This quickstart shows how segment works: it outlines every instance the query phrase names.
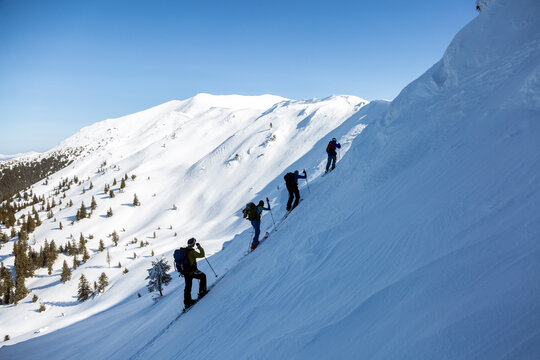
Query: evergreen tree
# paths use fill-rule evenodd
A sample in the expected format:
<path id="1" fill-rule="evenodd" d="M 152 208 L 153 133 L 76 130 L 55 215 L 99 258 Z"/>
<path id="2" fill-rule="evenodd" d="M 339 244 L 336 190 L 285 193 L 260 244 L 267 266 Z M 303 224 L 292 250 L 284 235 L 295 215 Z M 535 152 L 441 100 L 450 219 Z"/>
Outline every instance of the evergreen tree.
<path id="1" fill-rule="evenodd" d="M 62 222 L 59 222 L 59 229 L 62 230 L 63 228 Z"/>
<path id="2" fill-rule="evenodd" d="M 23 274 L 17 274 L 15 284 L 15 296 L 14 303 L 16 304 L 21 300 L 25 298 L 28 294 L 28 291 L 25 285 L 25 278 Z"/>
<path id="3" fill-rule="evenodd" d="M 111 217 L 113 216 L 113 212 L 111 206 L 107 212 L 107 217 Z"/>
<path id="4" fill-rule="evenodd" d="M 73 205 L 73 203 L 71 199 L 70 199 L 69 203 L 69 207 L 72 207 Z"/>
<path id="5" fill-rule="evenodd" d="M 6 304 L 13 302 L 14 298 L 14 283 L 13 283 L 11 271 L 5 267 L 2 262 L 0 265 L 0 296 L 2 296 L 3 303 Z"/>
<path id="6" fill-rule="evenodd" d="M 140 202 L 138 198 L 137 197 L 136 193 L 134 194 L 133 205 L 136 206 L 140 206 Z"/>
<path id="7" fill-rule="evenodd" d="M 97 249 L 101 252 L 103 252 L 105 248 L 105 247 L 104 243 L 102 239 L 100 239 L 99 244 L 99 249 Z"/>
<path id="8" fill-rule="evenodd" d="M 104 292 L 106 287 L 108 286 L 108 278 L 104 272 L 103 271 L 99 278 L 98 283 L 97 291 L 100 292 Z"/>
<path id="9" fill-rule="evenodd" d="M 123 180 L 122 178 L 120 188 L 123 189 L 127 186 L 126 185 L 124 178 Z"/>
<path id="10" fill-rule="evenodd" d="M 87 213 L 86 208 L 84 204 L 84 202 L 82 202 L 81 207 L 79 211 L 80 220 L 81 219 L 83 219 L 87 217 Z"/>
<path id="11" fill-rule="evenodd" d="M 113 190 L 110 190 L 109 193 L 110 198 L 114 198 L 115 197 L 114 192 Z"/>
<path id="12" fill-rule="evenodd" d="M 147 286 L 149 293 L 158 290 L 161 296 L 163 296 L 162 291 L 164 286 L 168 285 L 173 278 L 167 273 L 170 269 L 170 266 L 164 258 L 161 258 L 160 260 L 152 262 L 152 268 L 148 269 L 147 270 L 149 274 L 147 278 L 149 282 Z"/>
<path id="13" fill-rule="evenodd" d="M 42 223 L 40 219 L 39 214 L 36 212 L 34 216 L 35 226 L 37 227 L 42 225 Z"/>
<path id="14" fill-rule="evenodd" d="M 154 250 L 152 250 L 151 255 L 153 258 L 155 255 Z"/>
<path id="15" fill-rule="evenodd" d="M 71 279 L 71 271 L 66 261 L 67 260 L 64 260 L 62 268 L 61 278 L 60 279 L 62 283 L 65 283 Z"/>
<path id="16" fill-rule="evenodd" d="M 119 236 L 116 231 L 113 231 L 112 235 L 112 239 L 115 246 L 117 246 L 119 241 Z"/>
<path id="17" fill-rule="evenodd" d="M 73 270 L 75 270 L 80 264 L 79 260 L 77 259 L 77 255 L 75 254 L 73 258 Z"/>
<path id="18" fill-rule="evenodd" d="M 112 184 L 114 186 L 118 185 L 117 184 L 116 178 L 115 177 Z"/>
<path id="19" fill-rule="evenodd" d="M 97 204 L 95 200 L 94 196 L 92 196 L 91 205 L 91 210 L 95 210 L 97 208 Z"/>
<path id="20" fill-rule="evenodd" d="M 82 233 L 80 233 L 80 235 L 78 247 L 78 252 L 79 254 L 83 253 L 86 248 L 85 243 L 86 245 L 86 241 Z"/>
<path id="21" fill-rule="evenodd" d="M 85 263 L 87 262 L 90 257 L 88 252 L 85 246 L 83 253 L 82 261 Z"/>
<path id="22" fill-rule="evenodd" d="M 111 259 L 110 257 L 109 250 L 107 250 L 107 254 L 106 259 L 109 269 L 110 267 Z"/>
<path id="23" fill-rule="evenodd" d="M 92 294 L 92 290 L 90 287 L 90 285 L 84 275 L 82 274 L 80 278 L 79 284 L 78 287 L 78 293 L 77 298 L 79 302 L 83 302 L 89 299 L 89 298 Z"/>
<path id="24" fill-rule="evenodd" d="M 35 230 L 36 224 L 35 220 L 30 216 L 28 216 L 28 219 L 26 223 L 26 231 L 27 233 L 31 233 Z"/>

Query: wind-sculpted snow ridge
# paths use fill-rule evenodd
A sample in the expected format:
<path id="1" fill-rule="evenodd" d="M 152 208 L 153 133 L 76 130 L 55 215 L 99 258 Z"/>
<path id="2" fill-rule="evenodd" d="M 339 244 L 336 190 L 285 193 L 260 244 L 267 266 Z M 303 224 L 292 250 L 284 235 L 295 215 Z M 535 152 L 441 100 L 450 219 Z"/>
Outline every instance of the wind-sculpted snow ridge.
<path id="1" fill-rule="evenodd" d="M 479 16 L 458 33 L 439 63 L 402 91 L 392 103 L 375 101 L 368 104 L 355 97 L 335 97 L 312 101 L 280 101 L 263 111 L 209 109 L 205 116 L 212 118 L 220 111 L 219 136 L 210 130 L 217 128 L 193 117 L 174 136 L 195 152 L 185 155 L 170 136 L 154 141 L 135 156 L 138 166 L 111 150 L 109 156 L 121 170 L 136 169 L 137 179 L 127 187 L 149 186 L 139 209 L 115 207 L 115 227 L 128 223 L 121 242 L 149 229 L 171 221 L 183 240 L 194 234 L 212 254 L 209 260 L 221 279 L 206 297 L 188 313 L 174 321 L 182 306 L 183 282 L 176 277 L 157 303 L 143 290 L 143 279 L 151 259 L 130 261 L 128 275 L 111 274 L 113 284 L 107 292 L 79 306 L 63 301 L 70 320 L 39 323 L 39 315 L 29 314 L 27 303 L 16 316 L 32 316 L 36 329 L 52 326 L 36 338 L 0 349 L 0 357 L 19 359 L 37 353 L 46 358 L 178 359 L 182 358 L 215 359 L 540 359 L 540 291 L 537 280 L 540 273 L 540 192 L 540 129 L 539 76 L 540 52 L 540 9 L 533 0 L 508 1 L 492 0 Z M 270 198 L 276 222 L 283 218 L 286 198 L 282 180 L 285 170 L 305 169 L 310 173 L 309 186 L 301 179 L 302 202 L 255 252 L 245 256 L 251 235 L 248 223 L 240 218 L 238 210 L 249 199 Z M 324 149 L 330 137 L 338 138 L 347 150 L 334 171 L 323 177 Z M 162 235 L 166 230 L 158 230 L 153 249 L 171 259 L 171 250 L 180 243 L 172 234 Z M 179 212 L 163 212 L 163 204 L 177 202 Z M 270 214 L 264 213 L 263 232 L 273 228 Z M 204 260 L 199 266 L 213 284 L 213 274 Z M 98 255 L 87 266 L 102 266 L 104 255 Z M 116 211 L 127 213 L 124 221 L 117 218 Z M 107 168 L 108 181 L 117 168 Z M 167 196 L 153 189 L 169 189 Z M 163 163 L 175 163 L 166 172 Z M 158 182 L 151 173 L 162 174 Z M 30 337 L 22 334 L 16 342 Z M 41 291 L 43 298 L 54 296 Z M 147 160 L 159 159 L 158 165 Z"/>

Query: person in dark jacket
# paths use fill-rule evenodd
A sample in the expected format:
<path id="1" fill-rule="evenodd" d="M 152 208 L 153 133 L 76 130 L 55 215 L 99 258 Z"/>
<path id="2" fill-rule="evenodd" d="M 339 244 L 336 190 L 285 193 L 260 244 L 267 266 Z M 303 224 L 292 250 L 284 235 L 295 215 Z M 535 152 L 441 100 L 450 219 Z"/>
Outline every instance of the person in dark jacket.
<path id="1" fill-rule="evenodd" d="M 263 210 L 269 211 L 270 209 L 264 207 L 264 203 L 261 199 L 256 208 L 256 212 L 255 216 L 253 220 L 251 220 L 251 223 L 254 229 L 254 235 L 253 240 L 251 245 L 251 249 L 253 250 L 258 246 L 259 242 L 260 229 L 261 217 Z"/>
<path id="2" fill-rule="evenodd" d="M 188 252 L 187 256 L 188 260 L 188 270 L 184 276 L 185 280 L 184 299 L 184 303 L 186 309 L 193 305 L 196 301 L 192 300 L 191 295 L 192 286 L 192 282 L 194 278 L 199 280 L 199 288 L 198 299 L 202 298 L 207 293 L 206 280 L 206 274 L 198 270 L 197 265 L 197 258 L 205 258 L 205 252 L 198 242 L 197 244 L 195 237 L 188 240 Z M 198 246 L 197 247 L 199 251 L 194 250 L 194 246 Z"/>
<path id="3" fill-rule="evenodd" d="M 299 174 L 298 169 L 293 173 L 287 173 L 284 178 L 286 183 L 286 185 L 289 195 L 289 197 L 286 208 L 287 211 L 292 211 L 298 204 L 300 200 L 300 195 L 298 187 L 298 182 L 297 184 L 298 179 L 305 179 L 308 177 L 304 169 L 303 173 L 304 175 Z M 293 202 L 294 199 L 294 204 Z"/>
<path id="4" fill-rule="evenodd" d="M 331 165 L 331 170 L 334 170 L 336 162 L 337 154 L 336 148 L 339 149 L 341 148 L 341 144 L 335 142 L 337 142 L 336 138 L 332 138 L 332 139 L 327 146 L 326 152 L 327 152 L 328 157 L 325 174 L 326 173 L 328 173 Z"/>

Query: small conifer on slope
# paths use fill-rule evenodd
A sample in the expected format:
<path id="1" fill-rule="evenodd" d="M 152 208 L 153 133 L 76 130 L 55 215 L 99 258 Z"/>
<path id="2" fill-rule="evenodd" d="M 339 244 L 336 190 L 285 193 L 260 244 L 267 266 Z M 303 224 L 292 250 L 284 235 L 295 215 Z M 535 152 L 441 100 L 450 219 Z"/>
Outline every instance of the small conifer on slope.
<path id="1" fill-rule="evenodd" d="M 147 286 L 149 292 L 159 291 L 161 297 L 163 296 L 162 291 L 164 286 L 168 285 L 172 278 L 167 272 L 170 270 L 170 266 L 164 258 L 161 258 L 160 260 L 152 262 L 152 268 L 148 269 L 147 270 L 149 274 L 147 278 L 149 282 Z"/>

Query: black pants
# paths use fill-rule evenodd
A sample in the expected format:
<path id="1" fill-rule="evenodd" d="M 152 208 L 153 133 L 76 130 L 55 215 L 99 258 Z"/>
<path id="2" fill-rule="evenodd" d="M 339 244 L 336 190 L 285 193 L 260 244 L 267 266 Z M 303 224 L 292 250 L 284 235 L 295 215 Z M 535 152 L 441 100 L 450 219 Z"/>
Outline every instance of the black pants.
<path id="1" fill-rule="evenodd" d="M 289 193 L 289 198 L 287 204 L 287 211 L 289 211 L 295 208 L 298 204 L 300 199 L 300 195 L 298 187 L 299 186 L 295 184 L 293 185 L 285 184 L 287 185 L 287 189 Z M 294 200 L 294 205 L 293 202 L 293 198 Z M 292 207 L 291 209 L 291 205 L 292 203 Z"/>
<path id="2" fill-rule="evenodd" d="M 185 278 L 184 302 L 184 304 L 187 306 L 193 301 L 191 297 L 192 284 L 193 278 L 199 279 L 199 293 L 204 292 L 207 290 L 206 285 L 206 276 L 203 272 L 197 271 L 196 272 L 190 275 L 186 275 Z"/>

